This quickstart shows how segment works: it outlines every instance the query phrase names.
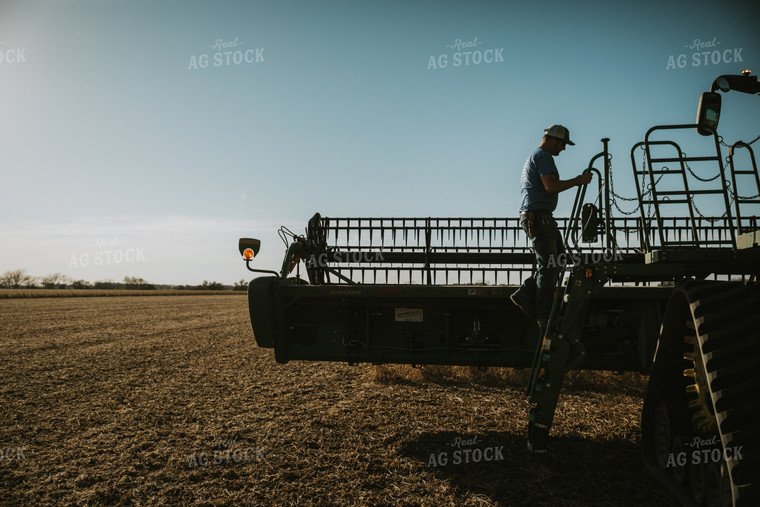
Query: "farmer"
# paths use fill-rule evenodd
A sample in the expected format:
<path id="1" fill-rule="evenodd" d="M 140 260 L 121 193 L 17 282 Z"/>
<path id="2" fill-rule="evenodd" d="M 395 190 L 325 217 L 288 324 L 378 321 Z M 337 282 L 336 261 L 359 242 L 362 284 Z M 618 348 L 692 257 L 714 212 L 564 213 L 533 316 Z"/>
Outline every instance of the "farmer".
<path id="1" fill-rule="evenodd" d="M 536 319 L 540 328 L 545 329 L 551 310 L 553 299 L 553 293 L 560 270 L 557 256 L 565 250 L 555 219 L 551 216 L 557 205 L 559 193 L 574 187 L 588 184 L 592 177 L 591 173 L 581 174 L 569 180 L 561 180 L 553 158 L 565 149 L 566 145 L 574 146 L 569 137 L 569 130 L 561 125 L 552 125 L 546 129 L 541 144 L 528 158 L 522 170 L 521 181 L 522 203 L 520 209 L 520 224 L 531 240 L 536 258 L 537 267 L 535 272 L 524 280 L 520 288 L 509 297 L 524 313 Z"/>

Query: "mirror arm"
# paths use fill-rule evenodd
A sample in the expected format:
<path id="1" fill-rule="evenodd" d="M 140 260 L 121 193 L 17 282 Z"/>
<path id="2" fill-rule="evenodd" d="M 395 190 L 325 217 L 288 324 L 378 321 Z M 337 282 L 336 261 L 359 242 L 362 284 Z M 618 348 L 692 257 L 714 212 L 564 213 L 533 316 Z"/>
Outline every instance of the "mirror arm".
<path id="1" fill-rule="evenodd" d="M 271 274 L 272 274 L 279 278 L 280 274 L 275 271 L 267 270 L 255 269 L 250 267 L 250 264 L 251 260 L 249 259 L 245 261 L 247 269 L 252 272 Z"/>

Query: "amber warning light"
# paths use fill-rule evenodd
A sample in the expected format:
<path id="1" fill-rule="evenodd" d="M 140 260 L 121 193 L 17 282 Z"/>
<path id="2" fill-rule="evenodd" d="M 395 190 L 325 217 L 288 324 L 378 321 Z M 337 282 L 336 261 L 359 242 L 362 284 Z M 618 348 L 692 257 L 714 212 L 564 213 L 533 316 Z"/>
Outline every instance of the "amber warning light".
<path id="1" fill-rule="evenodd" d="M 260 240 L 251 238 L 240 238 L 238 246 L 240 254 L 244 257 L 245 260 L 249 261 L 255 257 L 259 252 L 261 243 Z"/>
<path id="2" fill-rule="evenodd" d="M 281 276 L 276 271 L 255 269 L 251 268 L 249 261 L 251 261 L 259 252 L 261 245 L 260 240 L 252 238 L 239 238 L 238 250 L 244 258 L 246 262 L 246 267 L 249 271 L 259 273 L 264 273 L 272 275 L 276 277 Z"/>

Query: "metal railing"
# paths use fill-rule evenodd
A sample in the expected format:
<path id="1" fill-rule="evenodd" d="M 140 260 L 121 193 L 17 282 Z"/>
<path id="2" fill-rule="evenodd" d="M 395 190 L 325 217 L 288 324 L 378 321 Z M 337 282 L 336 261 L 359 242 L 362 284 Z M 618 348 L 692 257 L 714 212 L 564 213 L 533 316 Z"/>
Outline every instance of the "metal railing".
<path id="1" fill-rule="evenodd" d="M 650 239 L 645 246 L 647 251 L 654 249 L 691 248 L 736 248 L 736 239 L 730 207 L 729 185 L 721 155 L 719 138 L 715 132 L 711 132 L 716 153 L 705 156 L 687 156 L 678 144 L 670 140 L 651 140 L 652 135 L 659 131 L 672 130 L 683 130 L 696 131 L 696 125 L 669 125 L 653 127 L 647 132 L 644 141 L 635 145 L 631 150 L 632 167 L 642 223 L 645 223 L 653 217 L 647 217 L 647 210 L 654 213 L 654 220 L 658 225 L 654 243 Z M 704 217 L 695 204 L 696 196 L 702 197 L 719 196 L 719 206 L 724 213 L 718 218 Z M 706 162 L 717 164 L 717 174 L 709 178 L 698 177 L 691 168 L 689 164 Z M 705 221 L 720 223 L 724 233 L 708 235 L 702 234 L 704 227 L 698 224 Z M 669 234 L 668 221 L 682 219 L 688 220 L 688 233 L 679 229 Z M 633 153 L 640 148 L 644 149 L 646 160 L 645 166 L 639 169 Z M 677 210 L 669 216 L 664 208 Z M 707 230 L 715 229 L 707 226 Z"/>
<path id="2" fill-rule="evenodd" d="M 739 141 L 730 146 L 729 151 L 728 160 L 730 169 L 732 188 L 734 191 L 734 205 L 736 220 L 736 236 L 759 229 L 757 216 L 743 216 L 743 210 L 745 210 L 747 205 L 760 205 L 760 178 L 754 152 L 749 144 Z M 752 169 L 745 169 L 741 170 L 736 168 L 735 159 L 736 150 L 741 148 L 746 149 L 749 157 L 749 163 Z M 746 188 L 742 185 L 742 192 L 746 195 L 740 195 L 739 189 L 740 185 L 736 175 L 745 177 L 750 176 L 749 178 L 754 185 L 750 185 Z M 754 191 L 755 195 L 748 195 Z"/>
<path id="3" fill-rule="evenodd" d="M 414 284 L 445 285 L 460 284 L 517 285 L 535 269 L 535 258 L 529 241 L 517 218 L 371 218 L 367 217 L 341 218 L 315 216 L 309 224 L 307 237 L 312 238 L 306 263 L 311 283 L 336 283 L 387 284 Z M 693 233 L 693 224 L 689 218 L 663 218 L 664 229 L 660 231 L 656 223 L 647 222 L 644 228 L 640 218 L 610 218 L 610 239 L 617 246 L 613 257 L 601 238 L 595 243 L 578 245 L 564 254 L 556 262 L 565 264 L 596 263 L 603 261 L 642 262 L 645 249 L 642 238 L 651 242 L 652 237 L 661 235 L 671 242 L 688 240 Z M 713 242 L 722 241 L 727 233 L 726 218 L 698 218 L 695 223 L 701 237 Z M 559 228 L 566 229 L 571 219 L 557 218 Z M 336 273 L 348 279 L 341 280 Z"/>
<path id="4" fill-rule="evenodd" d="M 736 236 L 744 230 L 756 227 L 757 217 L 743 215 L 743 206 L 760 203 L 760 182 L 753 152 L 744 142 L 731 147 L 728 158 L 733 191 L 728 181 L 717 135 L 712 133 L 716 155 L 688 157 L 676 142 L 650 139 L 655 132 L 697 128 L 695 124 L 654 127 L 648 131 L 643 142 L 633 145 L 631 157 L 640 217 L 612 217 L 610 156 L 607 147 L 608 139 L 602 139 L 604 150 L 592 158 L 586 171 L 594 171 L 598 177 L 596 200 L 601 202 L 601 211 L 592 206 L 585 213 L 586 186 L 579 187 L 570 218 L 556 218 L 567 250 L 557 260 L 558 265 L 594 264 L 603 261 L 643 263 L 645 253 L 660 249 L 705 248 L 736 249 Z M 364 217 L 342 218 L 322 217 L 318 213 L 309 222 L 303 248 L 295 249 L 306 263 L 310 284 L 359 283 L 363 284 L 490 285 L 518 285 L 535 269 L 535 259 L 530 242 L 518 218 L 476 218 L 454 217 L 438 218 L 398 217 L 386 218 Z M 696 196 L 720 197 L 721 216 L 704 216 L 695 203 Z M 740 198 L 736 193 L 738 176 L 754 176 L 759 195 Z M 733 166 L 735 148 L 748 148 L 752 170 L 738 170 Z M 696 175 L 689 164 L 716 163 L 719 173 L 708 179 Z M 646 162 L 640 170 L 633 155 L 643 149 Z M 731 200 L 735 205 L 736 222 L 730 210 Z M 675 208 L 682 212 L 668 215 L 665 210 Z M 600 158 L 603 164 L 601 171 L 593 166 Z M 292 262 L 287 258 L 284 267 Z"/>

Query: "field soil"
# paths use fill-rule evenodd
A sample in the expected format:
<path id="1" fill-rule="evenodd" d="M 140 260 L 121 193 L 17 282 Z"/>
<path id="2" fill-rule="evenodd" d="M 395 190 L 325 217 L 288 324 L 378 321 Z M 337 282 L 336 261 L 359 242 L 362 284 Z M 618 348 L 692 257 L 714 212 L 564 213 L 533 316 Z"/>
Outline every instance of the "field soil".
<path id="1" fill-rule="evenodd" d="M 295 362 L 277 365 L 272 350 L 256 347 L 250 327 L 245 297 L 191 296 L 0 299 L 0 505 L 67 504 L 282 505 L 676 505 L 672 497 L 644 470 L 639 449 L 639 422 L 646 377 L 630 374 L 573 373 L 563 388 L 547 455 L 531 455 L 526 449 L 527 400 L 522 391 L 526 372 L 494 369 L 483 372 L 467 368 L 421 368 Z"/>

